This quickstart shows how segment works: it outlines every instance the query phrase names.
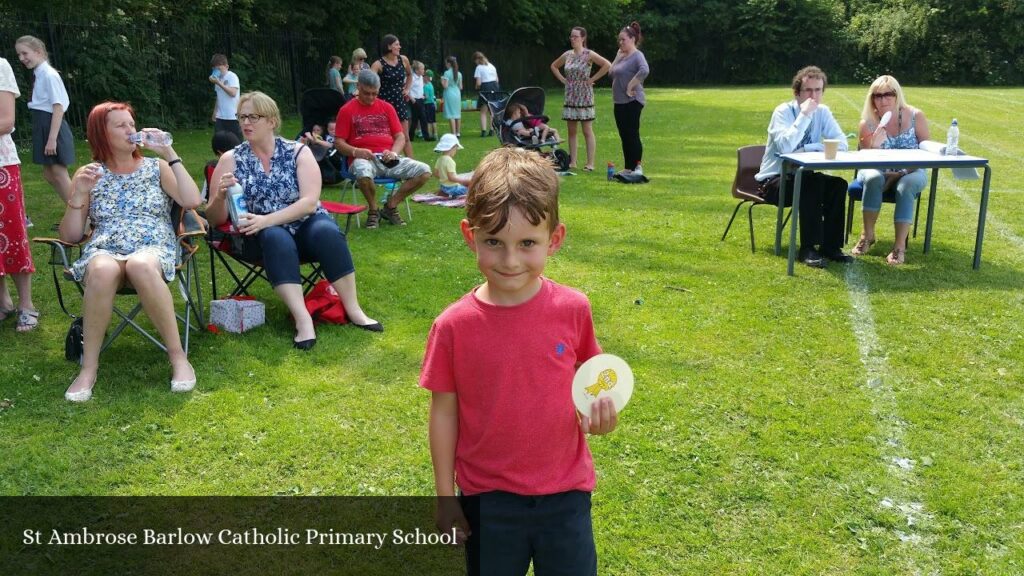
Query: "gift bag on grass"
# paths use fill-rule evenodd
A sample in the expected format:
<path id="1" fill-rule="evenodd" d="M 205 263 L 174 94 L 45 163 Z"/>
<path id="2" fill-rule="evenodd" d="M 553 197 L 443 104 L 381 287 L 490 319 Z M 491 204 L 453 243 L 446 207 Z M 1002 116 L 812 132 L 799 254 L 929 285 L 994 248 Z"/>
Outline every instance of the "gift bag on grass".
<path id="1" fill-rule="evenodd" d="M 305 297 L 305 305 L 315 323 L 344 324 L 348 322 L 344 307 L 337 292 L 327 280 L 320 280 Z"/>

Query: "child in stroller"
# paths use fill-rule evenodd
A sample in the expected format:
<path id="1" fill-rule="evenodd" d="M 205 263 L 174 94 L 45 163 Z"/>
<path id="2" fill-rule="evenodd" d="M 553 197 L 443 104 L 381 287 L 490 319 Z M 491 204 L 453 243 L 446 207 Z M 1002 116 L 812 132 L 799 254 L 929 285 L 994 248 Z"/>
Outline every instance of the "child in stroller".
<path id="1" fill-rule="evenodd" d="M 544 115 L 545 92 L 539 87 L 522 87 L 515 90 L 510 94 L 505 92 L 483 93 L 492 115 L 492 125 L 501 145 L 517 146 L 536 151 L 543 156 L 549 157 L 558 171 L 568 171 L 570 160 L 568 152 L 557 147 L 560 142 L 558 132 L 546 124 L 548 117 Z"/>
<path id="2" fill-rule="evenodd" d="M 529 139 L 532 143 L 545 142 L 552 136 L 555 142 L 561 141 L 557 131 L 546 124 L 547 116 L 531 116 L 525 105 L 514 102 L 507 107 L 507 116 L 505 121 L 513 135 L 520 139 Z"/>

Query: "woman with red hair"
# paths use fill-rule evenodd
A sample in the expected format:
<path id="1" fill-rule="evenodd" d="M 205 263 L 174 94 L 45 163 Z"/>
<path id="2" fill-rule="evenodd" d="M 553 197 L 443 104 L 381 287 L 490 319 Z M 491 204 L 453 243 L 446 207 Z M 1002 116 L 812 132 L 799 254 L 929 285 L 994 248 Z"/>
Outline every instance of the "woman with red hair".
<path id="1" fill-rule="evenodd" d="M 199 190 L 171 146 L 149 146 L 160 158 L 143 157 L 132 136 L 137 132 L 133 108 L 126 103 L 106 102 L 93 107 L 87 122 L 87 136 L 94 162 L 80 167 L 73 176 L 71 196 L 59 229 L 61 240 L 78 243 L 85 237 L 87 220 L 92 221 L 92 235 L 72 269 L 73 276 L 84 283 L 84 353 L 80 372 L 64 395 L 71 402 L 89 401 L 97 378 L 99 353 L 112 313 L 113 299 L 119 287 L 129 284 L 136 290 L 144 309 L 166 345 L 172 369 L 170 387 L 173 392 L 190 392 L 196 383 L 195 373 L 182 348 L 168 282 L 173 279 L 177 256 L 175 233 L 170 220 L 172 200 L 185 208 L 194 208 L 200 204 Z"/>

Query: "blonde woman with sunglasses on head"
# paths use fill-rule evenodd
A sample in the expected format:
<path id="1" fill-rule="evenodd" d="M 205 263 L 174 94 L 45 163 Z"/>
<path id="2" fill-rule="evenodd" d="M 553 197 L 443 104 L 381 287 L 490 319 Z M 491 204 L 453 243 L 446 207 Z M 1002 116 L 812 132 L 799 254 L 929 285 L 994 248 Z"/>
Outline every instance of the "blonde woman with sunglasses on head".
<path id="1" fill-rule="evenodd" d="M 907 104 L 900 85 L 893 76 L 884 75 L 877 78 L 868 90 L 861 118 L 859 135 L 860 149 L 915 149 L 930 136 L 928 122 L 923 112 Z M 883 192 L 886 188 L 895 187 L 896 205 L 894 213 L 895 237 L 893 248 L 886 258 L 888 264 L 896 266 L 905 263 L 906 246 L 911 223 L 913 219 L 915 202 L 929 179 L 927 170 L 884 170 L 865 169 L 858 172 L 858 179 L 863 182 L 863 232 L 851 252 L 855 256 L 865 255 L 876 241 L 876 225 L 881 207 Z"/>

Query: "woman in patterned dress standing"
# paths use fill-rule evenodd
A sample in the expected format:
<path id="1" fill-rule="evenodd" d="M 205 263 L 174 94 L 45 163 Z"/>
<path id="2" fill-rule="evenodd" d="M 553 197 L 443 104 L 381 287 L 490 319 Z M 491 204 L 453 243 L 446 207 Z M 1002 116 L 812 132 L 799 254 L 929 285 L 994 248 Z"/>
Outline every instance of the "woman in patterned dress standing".
<path id="1" fill-rule="evenodd" d="M 79 168 L 72 179 L 71 195 L 60 226 L 60 238 L 67 242 L 77 243 L 85 236 L 87 219 L 93 222 L 92 235 L 71 270 L 75 279 L 83 282 L 84 347 L 80 372 L 64 395 L 72 403 L 90 400 L 97 379 L 99 355 L 106 329 L 110 322 L 114 297 L 121 286 L 129 284 L 136 290 L 144 309 L 163 340 L 172 368 L 170 387 L 173 392 L 188 392 L 195 386 L 196 376 L 181 345 L 172 296 L 166 283 L 174 278 L 177 255 L 177 243 L 170 217 L 172 201 L 186 208 L 194 208 L 201 202 L 198 188 L 171 146 L 151 146 L 152 150 L 162 158 L 143 157 L 131 137 L 137 132 L 133 108 L 126 103 L 106 102 L 94 106 L 87 119 L 87 137 L 94 161 Z"/>
<path id="2" fill-rule="evenodd" d="M 587 161 L 583 169 L 591 172 L 594 168 L 596 149 L 596 141 L 592 126 L 595 115 L 593 85 L 610 71 L 611 63 L 595 52 L 588 49 L 586 43 L 587 34 L 585 28 L 577 26 L 572 29 L 570 35 L 571 49 L 565 52 L 551 64 L 550 68 L 555 77 L 565 85 L 565 95 L 562 118 L 567 122 L 570 157 L 570 168 L 577 166 L 577 137 L 578 125 L 582 124 L 583 132 L 586 145 Z M 599 67 L 597 73 L 591 76 L 592 65 L 596 63 Z"/>
<path id="3" fill-rule="evenodd" d="M 401 45 L 396 35 L 388 34 L 382 40 L 382 57 L 372 64 L 370 69 L 379 75 L 381 83 L 379 97 L 389 103 L 395 108 L 403 129 L 403 134 L 409 135 L 410 115 L 408 103 L 410 99 L 412 76 L 411 64 L 407 57 L 401 54 Z M 410 140 L 407 136 L 402 153 L 409 158 L 413 158 L 413 148 Z"/>

